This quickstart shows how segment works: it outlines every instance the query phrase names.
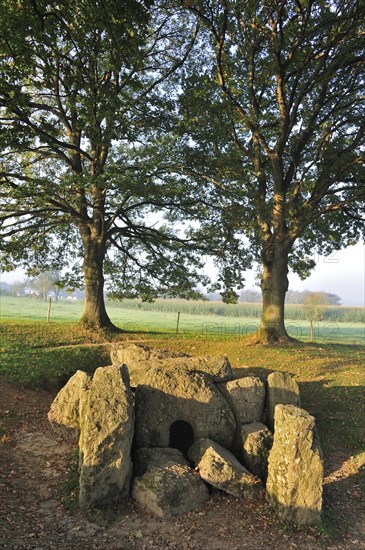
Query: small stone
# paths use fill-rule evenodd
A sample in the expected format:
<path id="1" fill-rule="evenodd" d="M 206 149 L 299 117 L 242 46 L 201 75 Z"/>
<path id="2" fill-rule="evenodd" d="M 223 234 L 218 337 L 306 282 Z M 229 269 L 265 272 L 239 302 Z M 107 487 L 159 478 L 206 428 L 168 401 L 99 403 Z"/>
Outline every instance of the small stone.
<path id="1" fill-rule="evenodd" d="M 269 453 L 271 449 L 273 441 L 273 436 L 270 430 L 263 424 L 255 422 L 241 426 L 241 434 L 243 461 L 249 471 L 265 482 L 267 478 L 268 461 Z"/>
<path id="2" fill-rule="evenodd" d="M 296 406 L 300 406 L 300 392 L 298 384 L 295 379 L 291 374 L 283 372 L 273 372 L 268 376 L 267 381 L 268 390 L 267 391 L 267 416 L 266 423 L 270 430 L 274 431 L 274 415 L 276 404 L 290 404 Z"/>

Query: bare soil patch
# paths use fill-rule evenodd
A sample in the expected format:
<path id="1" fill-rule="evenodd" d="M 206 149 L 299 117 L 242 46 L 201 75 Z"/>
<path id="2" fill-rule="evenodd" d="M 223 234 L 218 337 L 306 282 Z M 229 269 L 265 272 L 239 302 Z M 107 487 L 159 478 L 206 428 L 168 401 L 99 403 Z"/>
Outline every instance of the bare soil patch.
<path id="1" fill-rule="evenodd" d="M 327 475 L 325 480 L 324 505 L 325 528 L 300 528 L 278 521 L 263 497 L 254 502 L 247 502 L 215 492 L 210 500 L 200 509 L 177 518 L 161 519 L 149 515 L 131 501 L 126 510 L 84 514 L 67 506 L 65 487 L 73 444 L 66 442 L 52 430 L 47 420 L 47 413 L 54 396 L 52 392 L 36 391 L 1 383 L 0 392 L 0 549 L 120 549 L 238 550 L 243 549 L 356 549 L 365 548 L 365 498 L 360 486 L 359 471 L 364 467 L 360 458 L 357 462 L 347 457 L 336 455 L 326 464 Z"/>

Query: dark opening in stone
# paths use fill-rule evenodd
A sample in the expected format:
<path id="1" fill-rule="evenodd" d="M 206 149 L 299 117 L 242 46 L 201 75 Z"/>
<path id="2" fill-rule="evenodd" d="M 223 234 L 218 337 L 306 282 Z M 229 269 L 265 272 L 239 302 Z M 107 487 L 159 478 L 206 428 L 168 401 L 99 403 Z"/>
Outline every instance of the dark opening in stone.
<path id="1" fill-rule="evenodd" d="M 169 447 L 176 448 L 186 455 L 188 450 L 194 442 L 194 434 L 192 426 L 187 422 L 180 420 L 173 422 L 170 428 Z"/>

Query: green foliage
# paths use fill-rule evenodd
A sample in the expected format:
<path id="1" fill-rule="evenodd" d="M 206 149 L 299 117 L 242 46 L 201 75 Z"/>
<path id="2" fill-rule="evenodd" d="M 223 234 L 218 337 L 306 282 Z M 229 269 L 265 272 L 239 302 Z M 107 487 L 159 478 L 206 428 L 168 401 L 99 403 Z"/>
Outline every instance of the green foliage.
<path id="1" fill-rule="evenodd" d="M 4 76 L 0 85 L 1 131 L 0 144 L 0 225 L 2 269 L 11 269 L 20 263 L 30 270 L 69 269 L 64 284 L 77 288 L 82 277 L 82 261 L 85 280 L 86 300 L 92 300 L 101 320 L 104 276 L 109 290 L 120 296 L 139 296 L 148 301 L 166 290 L 172 295 L 190 296 L 201 277 L 198 253 L 200 242 L 187 223 L 201 214 L 197 187 L 176 176 L 176 167 L 168 155 L 174 138 L 170 130 L 173 105 L 164 87 L 166 79 L 180 67 L 194 42 L 194 28 L 189 14 L 171 6 L 167 10 L 159 3 L 151 10 L 153 2 L 132 0 L 98 2 L 67 0 L 61 3 L 41 0 L 37 2 L 12 3 L 0 12 L 0 70 Z M 172 226 L 183 217 L 185 228 Z"/>
<path id="2" fill-rule="evenodd" d="M 186 7 L 202 24 L 202 36 L 194 52 L 194 65 L 183 81 L 179 107 L 188 137 L 185 150 L 186 170 L 190 177 L 205 182 L 206 192 L 220 208 L 220 224 L 224 225 L 228 242 L 240 242 L 246 254 L 246 263 L 231 269 L 227 288 L 234 288 L 234 279 L 242 285 L 242 274 L 248 263 L 255 261 L 261 264 L 265 272 L 265 308 L 281 312 L 275 321 L 267 314 L 270 331 L 282 331 L 282 309 L 286 285 L 280 285 L 273 275 L 281 267 L 280 279 L 284 278 L 288 266 L 305 279 L 314 266 L 313 249 L 324 255 L 359 240 L 364 233 L 365 194 L 364 189 L 364 153 L 365 137 L 363 121 L 365 86 L 363 75 L 365 40 L 363 29 L 365 6 L 357 1 L 308 2 L 284 1 L 272 2 L 216 0 L 186 2 Z"/>
<path id="3" fill-rule="evenodd" d="M 311 292 L 306 296 L 304 304 L 305 311 L 307 318 L 312 321 L 322 321 L 324 314 L 324 307 L 327 301 L 325 294 L 316 292 Z"/>

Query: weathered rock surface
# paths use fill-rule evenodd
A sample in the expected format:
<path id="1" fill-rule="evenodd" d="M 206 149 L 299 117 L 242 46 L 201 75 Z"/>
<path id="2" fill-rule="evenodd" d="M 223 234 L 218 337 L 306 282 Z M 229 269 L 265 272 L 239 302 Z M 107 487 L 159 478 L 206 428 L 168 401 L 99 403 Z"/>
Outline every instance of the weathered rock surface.
<path id="1" fill-rule="evenodd" d="M 135 387 L 140 384 L 144 384 L 148 369 L 162 368 L 165 369 L 180 368 L 182 370 L 193 370 L 210 374 L 214 381 L 221 381 L 233 379 L 232 369 L 227 356 L 215 356 L 193 357 L 186 354 L 173 352 L 165 349 L 157 349 L 146 346 L 133 344 L 127 345 L 114 344 L 111 351 L 111 357 L 112 363 L 118 365 L 125 364 L 128 368 L 130 375 L 131 386 Z"/>
<path id="2" fill-rule="evenodd" d="M 245 377 L 229 381 L 225 383 L 219 384 L 219 388 L 230 405 L 235 415 L 238 425 L 255 422 L 261 422 L 263 418 L 266 391 L 264 382 L 261 381 L 260 378 L 252 376 Z"/>
<path id="3" fill-rule="evenodd" d="M 268 500 L 281 518 L 301 524 L 310 524 L 319 522 L 322 506 L 323 461 L 315 424 L 315 419 L 307 411 L 292 405 L 277 405 L 275 415 L 275 429 L 273 446 L 269 456 L 268 475 L 266 488 Z"/>
<path id="4" fill-rule="evenodd" d="M 254 498 L 262 486 L 260 480 L 247 471 L 234 456 L 234 455 L 220 445 L 213 441 L 208 439 L 199 439 L 194 444 L 189 451 L 189 457 L 198 469 L 201 477 L 204 481 L 216 488 L 237 497 Z"/>
<path id="5" fill-rule="evenodd" d="M 142 344 L 128 344 L 114 343 L 111 348 L 111 357 L 113 364 L 126 364 L 128 368 L 132 367 L 136 364 L 157 361 L 163 361 L 169 358 L 190 357 L 187 354 L 176 352 L 166 349 L 153 348 Z"/>
<path id="6" fill-rule="evenodd" d="M 157 448 L 153 449 L 141 449 L 137 451 L 135 458 L 135 477 L 132 489 L 132 497 L 151 512 L 161 517 L 181 514 L 201 506 L 209 497 L 208 489 L 202 480 L 190 467 L 188 463 L 177 449 L 165 448 Z"/>
<path id="7" fill-rule="evenodd" d="M 243 461 L 248 470 L 265 482 L 267 478 L 268 461 L 269 453 L 272 447 L 273 440 L 273 436 L 270 430 L 262 423 L 255 422 L 241 426 L 241 436 Z"/>
<path id="8" fill-rule="evenodd" d="M 191 426 L 193 433 L 193 439 L 200 438 L 210 438 L 229 448 L 232 443 L 236 426 L 233 414 L 227 403 L 208 375 L 199 372 L 187 371 L 178 368 L 166 370 L 160 369 L 151 369 L 146 373 L 145 384 L 137 386 L 135 395 L 136 409 L 136 442 L 137 448 L 150 447 L 169 447 L 171 434 L 170 429 L 176 421 L 184 421 Z"/>
<path id="9" fill-rule="evenodd" d="M 300 392 L 298 384 L 295 379 L 291 374 L 283 372 L 272 372 L 267 379 L 267 416 L 266 423 L 272 432 L 274 428 L 274 415 L 276 404 L 290 404 L 296 406 L 300 406 Z"/>
<path id="10" fill-rule="evenodd" d="M 48 414 L 48 418 L 53 424 L 73 429 L 77 432 L 80 426 L 80 400 L 82 396 L 90 387 L 92 379 L 90 375 L 82 371 L 78 370 L 69 380 L 63 388 L 59 392 L 52 403 Z"/>
<path id="11" fill-rule="evenodd" d="M 100 506 L 122 501 L 129 491 L 129 484 L 132 467 L 130 454 L 134 429 L 134 413 L 128 373 L 126 367 L 109 366 L 98 368 L 95 372 L 87 397 L 81 400 L 81 430 L 79 443 L 80 461 L 80 484 L 79 503 L 81 508 L 86 508 L 90 506 Z"/>

